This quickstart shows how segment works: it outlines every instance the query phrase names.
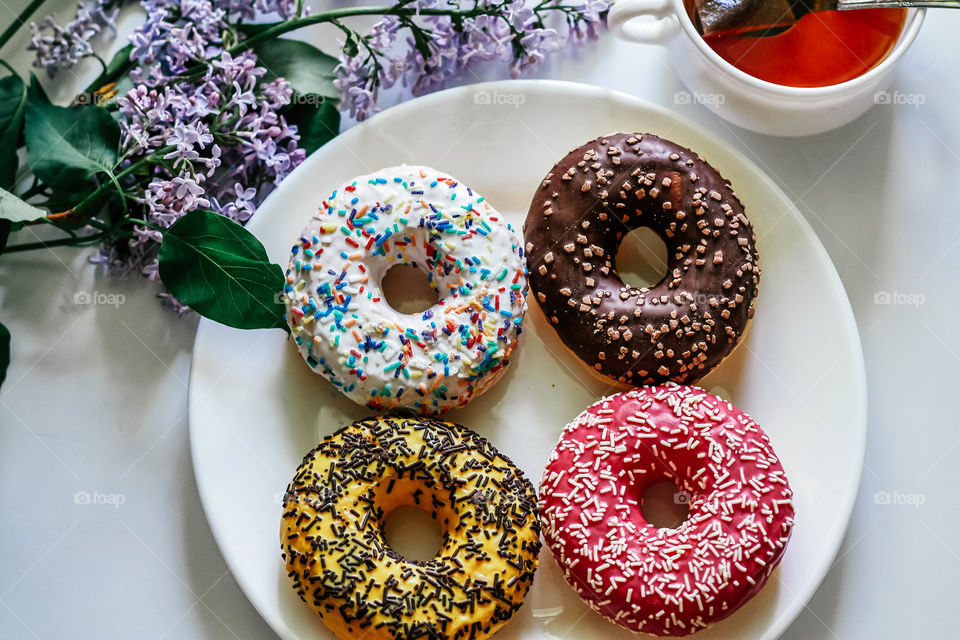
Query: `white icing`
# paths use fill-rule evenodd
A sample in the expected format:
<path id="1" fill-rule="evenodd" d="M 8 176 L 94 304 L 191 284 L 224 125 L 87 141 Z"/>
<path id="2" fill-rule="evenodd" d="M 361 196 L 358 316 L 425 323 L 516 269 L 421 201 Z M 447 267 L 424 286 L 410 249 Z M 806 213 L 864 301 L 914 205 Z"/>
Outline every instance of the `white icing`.
<path id="1" fill-rule="evenodd" d="M 292 251 L 285 292 L 288 322 L 301 354 L 311 367 L 356 402 L 380 409 L 411 407 L 426 413 L 438 413 L 464 404 L 493 384 L 502 372 L 522 330 L 527 283 L 521 239 L 484 198 L 446 174 L 427 167 L 405 165 L 375 172 L 340 185 L 309 223 Z M 386 270 L 397 264 L 412 264 L 426 271 L 438 295 L 438 303 L 420 314 L 403 314 L 390 307 L 382 295 L 381 282 Z"/>

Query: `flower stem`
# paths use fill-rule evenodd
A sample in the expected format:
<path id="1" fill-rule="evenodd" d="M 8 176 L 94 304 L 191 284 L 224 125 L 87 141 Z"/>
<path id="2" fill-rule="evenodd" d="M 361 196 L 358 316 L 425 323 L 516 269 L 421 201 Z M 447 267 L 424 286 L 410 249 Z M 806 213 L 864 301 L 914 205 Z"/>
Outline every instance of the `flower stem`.
<path id="1" fill-rule="evenodd" d="M 225 51 L 231 55 L 250 48 L 261 41 L 271 39 L 307 26 L 324 23 L 336 22 L 341 19 L 362 16 L 380 16 L 387 15 L 404 16 L 429 15 L 467 18 L 474 17 L 487 13 L 489 9 L 482 7 L 474 7 L 470 9 L 460 9 L 414 8 L 399 6 L 383 7 L 347 7 L 295 18 L 281 22 L 252 35 Z M 179 75 L 192 76 L 202 72 L 206 65 L 196 65 Z"/>
<path id="2" fill-rule="evenodd" d="M 128 218 L 124 221 L 137 225 L 137 224 L 148 228 L 149 229 L 163 233 L 164 229 L 155 224 L 148 221 L 142 219 L 132 218 Z"/>
<path id="3" fill-rule="evenodd" d="M 2 48 L 13 36 L 30 18 L 43 4 L 46 0 L 32 0 L 28 5 L 9 25 L 0 35 L 0 48 Z"/>
<path id="4" fill-rule="evenodd" d="M 74 236 L 63 238 L 35 242 L 9 246 L 3 249 L 3 254 L 13 253 L 60 246 L 82 245 L 91 242 L 102 240 L 108 234 L 105 232 L 98 233 L 85 236 Z"/>
<path id="5" fill-rule="evenodd" d="M 374 15 L 374 16 L 391 15 L 401 16 L 428 15 L 467 17 L 474 17 L 485 12 L 485 9 L 475 7 L 471 9 L 438 9 L 398 7 L 348 7 L 288 20 L 251 36 L 228 50 L 231 54 L 247 49 L 262 40 L 272 38 L 310 25 L 323 23 L 344 18 Z"/>
<path id="6" fill-rule="evenodd" d="M 78 204 L 70 209 L 69 211 L 75 214 L 79 214 L 83 208 L 93 201 L 100 195 L 112 187 L 114 187 L 116 182 L 130 174 L 148 165 L 152 162 L 175 148 L 175 145 L 168 145 L 159 149 L 153 153 L 143 157 L 129 165 L 129 166 L 115 174 L 114 179 L 106 181 Z"/>

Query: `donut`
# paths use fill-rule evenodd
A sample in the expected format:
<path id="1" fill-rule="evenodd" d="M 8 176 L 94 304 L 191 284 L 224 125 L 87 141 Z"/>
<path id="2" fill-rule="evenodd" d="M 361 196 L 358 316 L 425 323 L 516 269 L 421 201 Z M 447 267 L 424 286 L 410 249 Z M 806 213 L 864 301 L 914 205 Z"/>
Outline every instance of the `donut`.
<path id="1" fill-rule="evenodd" d="M 733 613 L 761 589 L 781 559 L 795 523 L 792 492 L 780 462 L 760 426 L 733 405 L 698 388 L 669 383 L 665 386 L 640 388 L 604 398 L 581 413 L 564 431 L 547 464 L 540 488 L 540 516 L 546 542 L 570 584 L 589 605 L 607 619 L 632 631 L 667 636 L 683 636 L 701 630 Z M 672 481 L 689 501 L 689 517 L 675 529 L 657 528 L 646 521 L 641 509 L 645 489 L 660 481 Z"/>
<path id="2" fill-rule="evenodd" d="M 754 231 L 731 185 L 699 155 L 670 141 L 648 134 L 619 134 L 598 138 L 568 153 L 543 179 L 531 204 L 524 227 L 531 286 L 540 307 L 566 347 L 602 375 L 630 385 L 695 382 L 722 361 L 737 345 L 752 318 L 760 273 Z M 667 275 L 653 287 L 636 287 L 625 284 L 618 273 L 615 258 L 624 235 L 640 227 L 649 227 L 663 239 L 668 253 Z"/>
<path id="3" fill-rule="evenodd" d="M 297 593 L 341 640 L 484 639 L 506 623 L 519 608 L 533 580 L 541 545 L 535 489 L 520 470 L 481 436 L 462 426 L 434 418 L 388 417 L 360 420 L 325 438 L 316 449 L 306 455 L 285 493 L 280 536 L 287 571 Z M 384 538 L 384 516 L 399 506 L 417 506 L 429 512 L 443 529 L 442 545 L 436 557 L 426 562 L 408 561 L 391 548 Z"/>
<path id="4" fill-rule="evenodd" d="M 428 167 L 404 166 L 385 169 L 345 182 L 326 199 L 292 248 L 284 292 L 287 322 L 301 355 L 309 366 L 355 402 L 380 411 L 408 407 L 425 414 L 435 414 L 464 405 L 500 379 L 517 344 L 526 308 L 526 268 L 521 239 L 482 196 L 450 176 Z M 389 267 L 408 264 L 424 270 L 439 299 L 436 304 L 419 314 L 404 314 L 394 309 L 385 301 L 380 284 Z"/>

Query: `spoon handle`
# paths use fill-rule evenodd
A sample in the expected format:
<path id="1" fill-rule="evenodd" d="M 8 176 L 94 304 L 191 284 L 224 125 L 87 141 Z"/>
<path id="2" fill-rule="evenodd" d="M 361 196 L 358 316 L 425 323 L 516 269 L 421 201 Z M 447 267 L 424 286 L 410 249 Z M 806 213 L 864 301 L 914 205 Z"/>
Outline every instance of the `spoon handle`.
<path id="1" fill-rule="evenodd" d="M 868 8 L 894 8 L 898 7 L 903 8 L 917 7 L 936 8 L 960 8 L 960 0 L 837 0 L 837 8 L 841 10 Z"/>

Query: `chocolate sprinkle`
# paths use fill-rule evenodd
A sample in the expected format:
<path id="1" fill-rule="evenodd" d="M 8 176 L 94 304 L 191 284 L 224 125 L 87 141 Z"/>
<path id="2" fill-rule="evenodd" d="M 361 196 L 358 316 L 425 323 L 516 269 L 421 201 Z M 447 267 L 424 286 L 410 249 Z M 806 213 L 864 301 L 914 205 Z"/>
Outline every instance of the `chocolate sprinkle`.
<path id="1" fill-rule="evenodd" d="M 481 436 L 462 426 L 436 419 L 387 416 L 358 421 L 325 438 L 303 461 L 285 494 L 280 538 L 288 573 L 298 594 L 338 636 L 376 639 L 480 639 L 491 635 L 519 609 L 534 577 L 541 545 L 535 490 L 523 473 Z M 426 562 L 406 560 L 389 546 L 384 536 L 385 515 L 395 507 L 416 504 L 428 511 L 444 530 L 439 555 Z"/>
<path id="2" fill-rule="evenodd" d="M 740 341 L 753 314 L 760 274 L 755 234 L 731 185 L 697 153 L 651 134 L 632 133 L 601 137 L 572 151 L 553 167 L 532 201 L 524 227 L 531 286 L 544 313 L 569 349 L 600 373 L 631 385 L 696 382 L 724 359 Z M 632 287 L 622 282 L 614 261 L 624 235 L 639 227 L 649 227 L 660 235 L 668 249 L 667 275 L 653 287 Z M 552 215 L 543 215 L 548 201 Z"/>

